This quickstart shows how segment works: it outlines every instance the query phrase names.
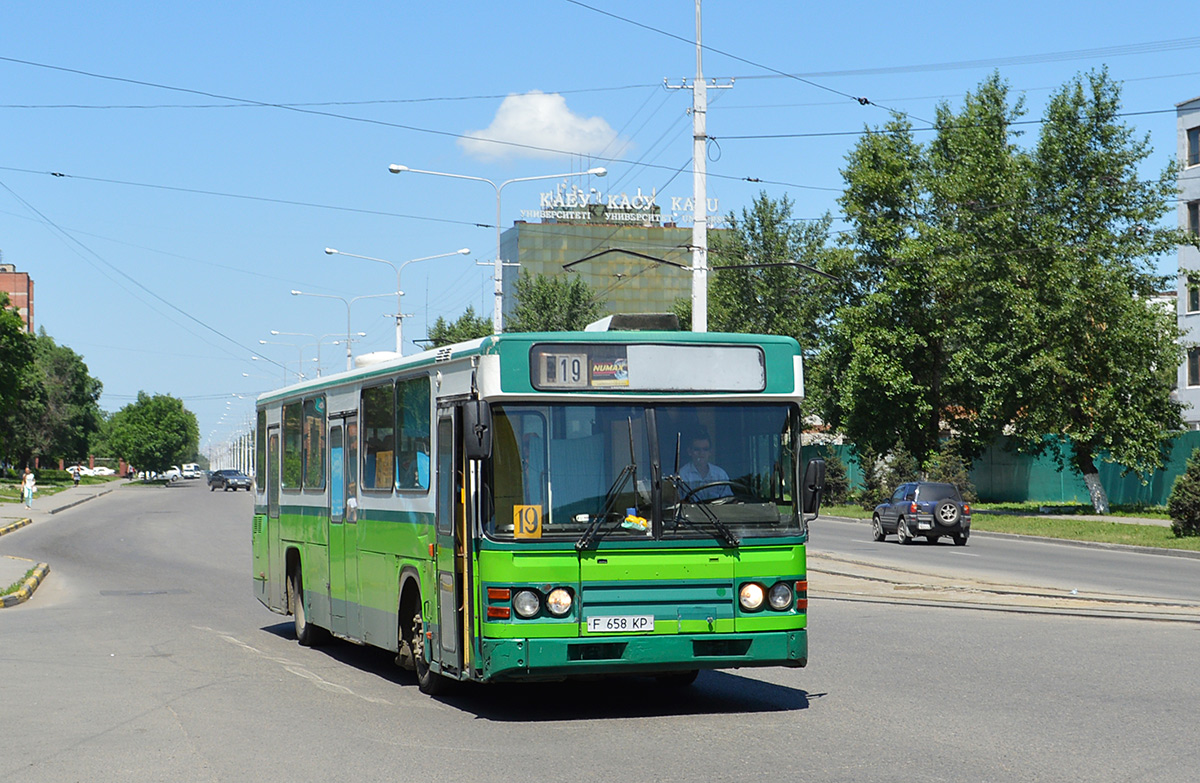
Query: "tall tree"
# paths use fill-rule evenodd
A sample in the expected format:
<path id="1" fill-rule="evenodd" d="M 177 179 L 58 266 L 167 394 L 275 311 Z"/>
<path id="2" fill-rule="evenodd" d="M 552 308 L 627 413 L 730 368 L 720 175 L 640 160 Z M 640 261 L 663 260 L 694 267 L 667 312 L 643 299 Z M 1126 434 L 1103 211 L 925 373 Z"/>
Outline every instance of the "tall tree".
<path id="1" fill-rule="evenodd" d="M 581 331 L 588 324 L 598 319 L 603 311 L 604 303 L 598 300 L 596 293 L 581 277 L 558 275 L 530 275 L 522 273 L 518 279 L 516 287 L 516 305 L 513 312 L 505 321 L 505 331 L 514 332 Z"/>
<path id="2" fill-rule="evenodd" d="M 428 337 L 434 347 L 440 347 L 487 336 L 493 333 L 493 324 L 491 319 L 478 316 L 472 306 L 468 306 L 467 310 L 459 318 L 452 322 L 448 322 L 440 315 L 428 332 Z"/>
<path id="3" fill-rule="evenodd" d="M 1036 147 L 1031 153 L 1016 147 L 1013 126 L 1024 110 L 997 75 L 987 78 L 956 112 L 939 106 L 936 137 L 926 148 L 913 142 L 908 124 L 897 118 L 879 132 L 868 134 L 849 156 L 842 204 L 853 227 L 846 240 L 855 251 L 825 356 L 830 420 L 868 451 L 885 452 L 898 443 L 924 463 L 937 449 L 938 434 L 953 431 L 962 454 L 970 457 L 1005 430 L 1031 451 L 1046 448 L 1046 434 L 1064 435 L 1071 443 L 1071 461 L 1085 478 L 1097 509 L 1108 508 L 1095 463 L 1100 452 L 1141 472 L 1157 465 L 1166 434 L 1179 425 L 1179 407 L 1169 396 L 1180 354 L 1173 315 L 1150 302 L 1166 281 L 1153 274 L 1152 259 L 1185 239 L 1178 230 L 1156 228 L 1176 195 L 1173 166 L 1146 182 L 1136 172 L 1150 154 L 1148 143 L 1119 121 L 1119 87 L 1102 71 L 1076 78 L 1052 97 Z"/>
<path id="4" fill-rule="evenodd" d="M 828 214 L 817 220 L 797 220 L 792 217 L 792 202 L 787 196 L 774 200 L 761 191 L 749 208 L 744 208 L 740 217 L 731 212 L 726 219 L 729 229 L 713 233 L 709 255 L 712 272 L 708 279 L 708 326 L 713 331 L 788 335 L 798 340 L 806 351 L 813 352 L 819 341 L 819 330 L 827 324 L 823 316 L 827 284 L 824 278 L 794 264 L 803 264 L 819 271 L 832 264 L 829 234 L 832 218 Z M 690 322 L 690 311 L 685 310 L 686 322 Z"/>
<path id="5" fill-rule="evenodd" d="M 975 456 L 997 437 L 1019 408 L 1019 375 L 1012 370 L 1025 364 L 1019 334 L 1027 329 L 1032 293 L 1030 261 L 1030 157 L 1017 146 L 1015 125 L 1025 112 L 1023 98 L 1012 99 L 1007 84 L 995 72 L 965 97 L 957 113 L 944 103 L 938 108 L 936 121 L 939 131 L 928 148 L 927 185 L 929 202 L 923 237 L 937 261 L 929 268 L 928 295 L 936 327 L 929 346 L 929 361 L 943 370 L 934 377 L 934 414 L 927 421 L 926 441 L 936 453 L 939 432 L 955 431 L 955 446 L 968 456 Z"/>
<path id="6" fill-rule="evenodd" d="M 884 127 L 867 132 L 848 156 L 843 175 L 848 186 L 839 201 L 852 228 L 841 239 L 852 255 L 836 271 L 840 281 L 830 302 L 834 321 L 818 367 L 818 381 L 825 389 L 824 419 L 834 428 L 846 433 L 861 454 L 886 454 L 899 443 L 921 461 L 934 449 L 929 437 L 930 423 L 940 415 L 933 373 L 941 370 L 930 362 L 929 345 L 941 335 L 931 308 L 931 265 L 937 261 L 926 239 L 928 202 L 926 150 L 914 139 L 909 121 L 895 116 Z"/>
<path id="7" fill-rule="evenodd" d="M 7 293 L 0 292 L 0 460 L 13 460 L 18 456 L 15 451 L 14 435 L 11 417 L 20 404 L 31 380 L 34 356 L 33 342 L 16 310 L 10 307 Z"/>
<path id="8" fill-rule="evenodd" d="M 1153 272 L 1153 258 L 1190 239 L 1177 230 L 1158 227 L 1177 195 L 1174 165 L 1168 165 L 1153 179 L 1139 180 L 1139 166 L 1152 155 L 1148 140 L 1120 121 L 1120 86 L 1103 70 L 1077 77 L 1052 96 L 1033 158 L 1037 297 L 1034 315 L 1041 328 L 1023 335 L 1028 361 L 1021 407 L 1012 424 L 1015 435 L 1036 446 L 1048 432 L 1070 439 L 1071 461 L 1085 478 L 1095 509 L 1104 514 L 1109 504 L 1095 464 L 1101 453 L 1139 472 L 1148 472 L 1161 463 L 1161 451 L 1170 431 L 1180 427 L 1180 406 L 1170 395 L 1181 356 L 1175 316 L 1150 301 L 1167 281 Z"/>
<path id="9" fill-rule="evenodd" d="M 188 461 L 195 455 L 199 440 L 197 418 L 184 407 L 182 400 L 168 395 L 148 395 L 143 391 L 138 394 L 137 401 L 126 406 L 114 415 L 111 422 L 110 443 L 119 455 L 141 470 L 162 472 L 172 465 Z"/>
<path id="10" fill-rule="evenodd" d="M 98 401 L 102 388 L 101 382 L 91 376 L 82 358 L 67 346 L 60 346 L 42 329 L 32 342 L 34 361 L 24 380 L 21 403 L 4 418 L 12 437 L 14 451 L 23 461 L 35 456 L 52 459 L 79 459 L 87 454 L 89 441 L 100 425 Z"/>

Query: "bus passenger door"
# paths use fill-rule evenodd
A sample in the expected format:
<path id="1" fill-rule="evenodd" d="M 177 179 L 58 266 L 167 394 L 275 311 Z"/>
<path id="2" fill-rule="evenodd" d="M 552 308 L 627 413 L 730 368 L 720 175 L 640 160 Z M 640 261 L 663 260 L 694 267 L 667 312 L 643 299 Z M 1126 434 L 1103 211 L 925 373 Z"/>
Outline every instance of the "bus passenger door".
<path id="1" fill-rule="evenodd" d="M 462 559 L 459 555 L 464 552 L 463 539 L 465 519 L 463 461 L 459 440 L 461 426 L 453 408 L 439 411 L 437 426 L 437 494 L 435 571 L 436 576 L 434 593 L 430 598 L 430 614 L 435 617 L 438 628 L 431 646 L 432 658 L 439 662 L 443 671 L 462 672 L 462 647 L 461 628 L 463 585 Z"/>
<path id="2" fill-rule="evenodd" d="M 274 425 L 268 428 L 267 443 L 267 474 L 255 480 L 266 482 L 268 511 L 267 528 L 269 532 L 268 539 L 268 590 L 271 607 L 286 606 L 286 582 L 288 575 L 284 573 L 285 563 L 282 553 L 280 517 L 280 426 Z M 279 568 L 278 575 L 269 569 L 273 565 Z"/>
<path id="3" fill-rule="evenodd" d="M 355 417 L 331 420 L 329 428 L 329 518 L 328 540 L 331 618 L 332 632 L 357 639 L 362 639 L 360 603 L 358 593 L 357 549 L 357 426 Z"/>

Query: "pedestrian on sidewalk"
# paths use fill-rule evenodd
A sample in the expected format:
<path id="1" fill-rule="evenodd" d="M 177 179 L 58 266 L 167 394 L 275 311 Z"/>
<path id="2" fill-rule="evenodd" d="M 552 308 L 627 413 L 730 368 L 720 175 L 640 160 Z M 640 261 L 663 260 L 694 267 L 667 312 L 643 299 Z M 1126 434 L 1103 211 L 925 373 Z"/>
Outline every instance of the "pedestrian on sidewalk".
<path id="1" fill-rule="evenodd" d="M 36 491 L 36 480 L 34 474 L 27 466 L 25 470 L 22 485 L 22 491 L 24 503 L 26 508 L 32 509 L 32 504 L 33 496 Z"/>

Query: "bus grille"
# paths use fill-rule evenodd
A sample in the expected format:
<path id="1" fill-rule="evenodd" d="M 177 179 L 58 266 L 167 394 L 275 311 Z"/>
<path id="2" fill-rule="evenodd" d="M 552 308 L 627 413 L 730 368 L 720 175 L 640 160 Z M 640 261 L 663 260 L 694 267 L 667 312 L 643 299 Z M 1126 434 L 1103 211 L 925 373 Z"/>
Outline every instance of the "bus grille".
<path id="1" fill-rule="evenodd" d="M 693 620 L 712 621 L 734 618 L 734 591 L 732 583 L 672 584 L 623 582 L 625 583 L 583 584 L 581 606 L 584 617 L 616 615 L 653 615 L 656 621 Z"/>

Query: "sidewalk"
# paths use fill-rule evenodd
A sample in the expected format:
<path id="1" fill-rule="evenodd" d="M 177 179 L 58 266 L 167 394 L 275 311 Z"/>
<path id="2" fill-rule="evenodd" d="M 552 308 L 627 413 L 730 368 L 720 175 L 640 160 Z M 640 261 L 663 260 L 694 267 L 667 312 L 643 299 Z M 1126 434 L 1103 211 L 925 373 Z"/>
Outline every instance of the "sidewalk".
<path id="1" fill-rule="evenodd" d="M 18 593 L 3 597 L 2 607 L 14 605 L 28 599 L 49 571 L 49 566 L 19 556 L 19 539 L 9 540 L 2 537 L 15 532 L 29 525 L 48 520 L 52 515 L 114 491 L 125 482 L 115 481 L 102 484 L 83 484 L 77 487 L 72 486 L 50 496 L 35 498 L 32 509 L 26 509 L 21 502 L 0 502 L 0 589 L 5 589 L 23 579 L 32 568 L 35 572 Z"/>

